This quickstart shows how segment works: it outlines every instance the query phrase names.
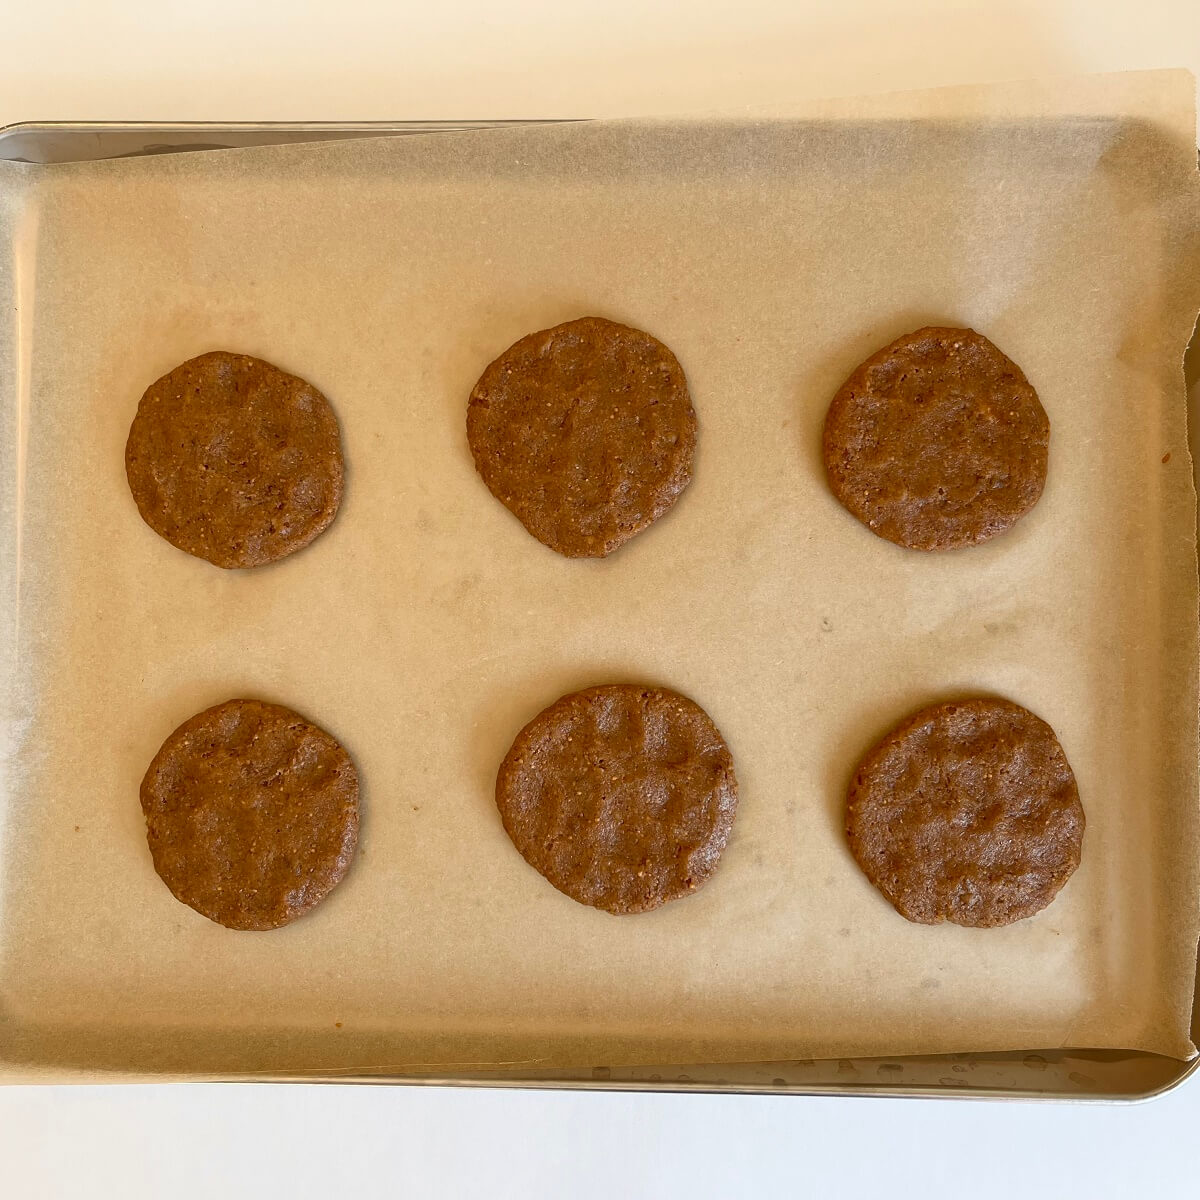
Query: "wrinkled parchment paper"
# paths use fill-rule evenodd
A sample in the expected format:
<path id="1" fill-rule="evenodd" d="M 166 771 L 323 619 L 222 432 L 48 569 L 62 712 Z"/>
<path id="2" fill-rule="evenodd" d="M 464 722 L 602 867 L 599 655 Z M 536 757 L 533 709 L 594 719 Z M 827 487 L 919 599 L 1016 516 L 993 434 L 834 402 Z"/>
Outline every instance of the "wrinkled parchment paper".
<path id="1" fill-rule="evenodd" d="M 1200 301 L 1200 252 L 1192 80 L 1179 72 L 829 103 L 794 117 L 598 123 L 152 158 L 55 168 L 7 168 L 2 179 L 13 307 L 3 346 L 6 651 L 6 765 L 0 907 L 0 1056 L 11 1065 L 235 1073 L 481 1064 L 658 1063 L 1055 1047 L 1137 1048 L 1186 1057 L 1198 928 L 1196 528 L 1180 358 Z M 858 757 L 892 724 L 925 702 L 978 692 L 1008 695 L 1052 723 L 1074 767 L 1088 820 L 1082 866 L 1051 908 L 997 931 L 906 924 L 860 874 L 841 836 L 844 791 Z M 710 712 L 735 753 L 742 805 L 722 869 L 698 895 L 645 916 L 617 919 L 566 900 L 527 866 L 505 838 L 492 798 L 495 770 L 517 729 L 566 689 L 622 679 L 669 685 Z M 484 365 L 524 333 L 587 313 L 629 322 L 665 340 L 685 365 L 701 427 L 694 482 L 670 514 L 607 561 L 566 561 L 535 543 L 476 477 L 464 436 L 466 397 Z M 862 358 L 896 336 L 929 322 L 973 325 L 1024 367 L 1053 422 L 1049 481 L 1041 503 L 1014 531 L 981 548 L 929 557 L 878 541 L 835 503 L 822 478 L 819 429 L 832 393 Z M 315 913 L 276 933 L 230 933 L 176 902 L 151 869 L 136 788 L 164 736 L 197 710 L 234 695 L 292 705 L 345 742 L 365 786 L 362 850 L 349 878 Z M 123 442 L 143 388 L 184 358 L 216 347 L 262 356 L 316 383 L 338 410 L 348 459 L 347 498 L 335 525 L 306 551 L 267 569 L 227 573 L 175 550 L 140 522 L 123 475 Z"/>

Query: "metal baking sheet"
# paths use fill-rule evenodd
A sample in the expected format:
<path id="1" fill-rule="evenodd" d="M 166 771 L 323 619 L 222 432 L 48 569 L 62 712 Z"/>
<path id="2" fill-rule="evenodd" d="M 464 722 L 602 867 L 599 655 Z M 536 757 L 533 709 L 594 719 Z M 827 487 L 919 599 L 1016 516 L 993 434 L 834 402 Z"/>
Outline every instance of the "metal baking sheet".
<path id="1" fill-rule="evenodd" d="M 778 1062 L 660 1065 L 637 1068 L 612 1066 L 546 1070 L 469 1068 L 403 1071 L 359 1069 L 330 1071 L 316 1077 L 348 1079 L 646 1089 L 821 1093 L 1103 1098 L 1140 1097 L 1166 1089 L 1189 1075 L 1196 1065 L 1159 1055 L 1116 1051 L 1034 1049 L 1004 1053 L 840 1058 Z M 93 126 L 18 126 L 0 132 L 0 157 L 34 163 L 81 161 L 110 156 L 176 152 L 225 146 L 255 145 L 461 128 L 464 124 L 376 123 L 366 126 L 301 126 L 189 127 L 155 125 Z M 269 1077 L 314 1079 L 312 1072 L 275 1071 Z M 36 1077 L 38 1064 L 26 1063 L 25 1070 Z M 1193 1020 L 1193 1039 L 1200 1031 Z"/>

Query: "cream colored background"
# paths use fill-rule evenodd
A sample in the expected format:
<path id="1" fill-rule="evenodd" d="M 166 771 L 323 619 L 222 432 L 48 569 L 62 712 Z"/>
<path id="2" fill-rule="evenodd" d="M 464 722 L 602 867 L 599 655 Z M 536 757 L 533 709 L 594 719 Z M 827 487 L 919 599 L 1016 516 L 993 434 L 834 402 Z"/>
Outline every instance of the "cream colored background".
<path id="1" fill-rule="evenodd" d="M 1200 75 L 1200 6 L 1189 0 L 814 0 L 422 0 L 201 0 L 6 0 L 0 34 L 4 52 L 0 112 L 7 119 L 231 119 L 609 116 L 1033 77 L 1039 75 L 1185 65 Z"/>
<path id="2" fill-rule="evenodd" d="M 204 4 L 133 2 L 17 5 L 9 0 L 0 16 L 0 119 L 502 116 L 596 114 L 738 103 L 1071 72 L 1183 65 L 1200 74 L 1200 7 L 1192 0 L 997 3 L 755 2 L 686 5 L 642 2 L 405 4 L 351 0 L 315 4 L 221 0 Z M 1121 1197 L 1146 1192 L 1162 1197 L 1193 1195 L 1195 1129 L 1200 1126 L 1200 1086 L 1194 1082 L 1173 1097 L 1131 1110 L 1041 1106 L 550 1095 L 391 1089 L 182 1087 L 168 1088 L 10 1089 L 0 1092 L 0 1151 L 14 1196 L 270 1195 L 317 1196 L 340 1186 L 359 1195 L 392 1194 L 401 1181 L 415 1195 L 555 1195 L 569 1182 L 575 1195 L 733 1195 L 835 1186 L 839 1195 L 933 1195 L 927 1160 L 935 1152 L 943 1180 L 969 1179 L 974 1197 L 1011 1195 L 1017 1174 L 994 1164 L 1018 1164 L 1023 1195 Z"/>

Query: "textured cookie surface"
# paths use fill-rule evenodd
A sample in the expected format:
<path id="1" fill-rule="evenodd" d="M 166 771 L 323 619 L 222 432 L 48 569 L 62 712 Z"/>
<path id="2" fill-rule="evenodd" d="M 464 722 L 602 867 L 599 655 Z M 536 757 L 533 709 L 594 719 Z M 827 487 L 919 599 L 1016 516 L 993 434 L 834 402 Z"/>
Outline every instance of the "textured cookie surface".
<path id="1" fill-rule="evenodd" d="M 544 544 L 568 557 L 604 557 L 669 510 L 690 481 L 697 425 L 683 370 L 670 349 L 645 332 L 592 316 L 528 335 L 508 349 L 486 369 L 470 395 L 467 420 L 468 439 L 477 470 L 493 494 Z"/>
<path id="2" fill-rule="evenodd" d="M 285 707 L 251 700 L 231 700 L 193 716 L 170 735 L 150 765 L 141 786 L 141 800 L 154 867 L 176 898 L 212 920 L 235 930 L 266 930 L 289 923 L 318 904 L 346 874 L 354 854 L 358 833 L 358 779 L 348 753 L 333 737 Z"/>
<path id="3" fill-rule="evenodd" d="M 979 698 L 928 707 L 895 728 L 861 761 L 849 790 L 846 826 L 851 851 L 869 879 L 907 920 L 923 923 L 951 922 L 966 926 L 999 926 L 1029 917 L 1047 906 L 1079 864 L 1085 821 L 1073 772 L 1051 727 L 1025 708 L 1006 700 Z"/>
<path id="4" fill-rule="evenodd" d="M 727 841 L 737 808 L 737 786 L 730 751 L 713 722 L 697 704 L 667 689 L 609 684 L 566 695 L 541 713 L 520 732 L 499 770 L 495 795 L 505 828 L 520 853 L 558 889 L 579 902 L 620 914 L 644 912 L 695 891 L 715 871 Z"/>
<path id="5" fill-rule="evenodd" d="M 822 444 L 829 486 L 842 504 L 878 536 L 903 546 L 924 550 L 946 550 L 981 543 L 1005 531 L 1031 509 L 1041 495 L 1046 480 L 1050 429 L 1047 414 L 1021 370 L 986 338 L 970 329 L 929 327 L 900 338 L 865 361 L 838 391 L 827 413 Z"/>
<path id="6" fill-rule="evenodd" d="M 178 548 L 227 569 L 268 564 L 306 546 L 333 521 L 343 494 L 343 458 L 337 418 L 325 397 L 314 386 L 257 358 L 217 351 L 188 360 L 152 384 L 142 397 L 127 440 L 125 459 L 129 486 L 142 517 L 150 527 Z"/>

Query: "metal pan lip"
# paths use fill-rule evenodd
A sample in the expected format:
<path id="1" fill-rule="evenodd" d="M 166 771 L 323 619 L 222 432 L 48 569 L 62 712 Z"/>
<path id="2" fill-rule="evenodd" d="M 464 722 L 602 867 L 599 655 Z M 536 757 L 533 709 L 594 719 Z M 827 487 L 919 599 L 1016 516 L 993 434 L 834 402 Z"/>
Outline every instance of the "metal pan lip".
<path id="1" fill-rule="evenodd" d="M 237 144 L 207 146 L 188 144 L 194 139 L 209 134 L 218 139 L 233 139 L 250 136 L 259 137 L 276 134 L 290 143 L 302 142 L 304 134 L 313 134 L 316 141 L 402 134 L 461 132 L 536 125 L 570 123 L 574 118 L 461 118 L 457 119 L 407 119 L 328 121 L 318 120 L 278 120 L 245 122 L 113 120 L 95 121 L 45 120 L 25 120 L 0 125 L 0 160 L 23 162 L 33 165 L 54 165 L 49 162 L 18 157 L 10 154 L 10 145 L 25 138 L 73 136 L 128 134 L 167 139 L 165 145 L 148 145 L 142 149 L 116 155 L 80 154 L 56 162 L 94 161 L 98 158 L 141 156 L 160 153 L 194 152 L 206 149 L 235 148 Z M 172 134 L 188 139 L 185 143 L 172 146 L 169 140 Z"/>

